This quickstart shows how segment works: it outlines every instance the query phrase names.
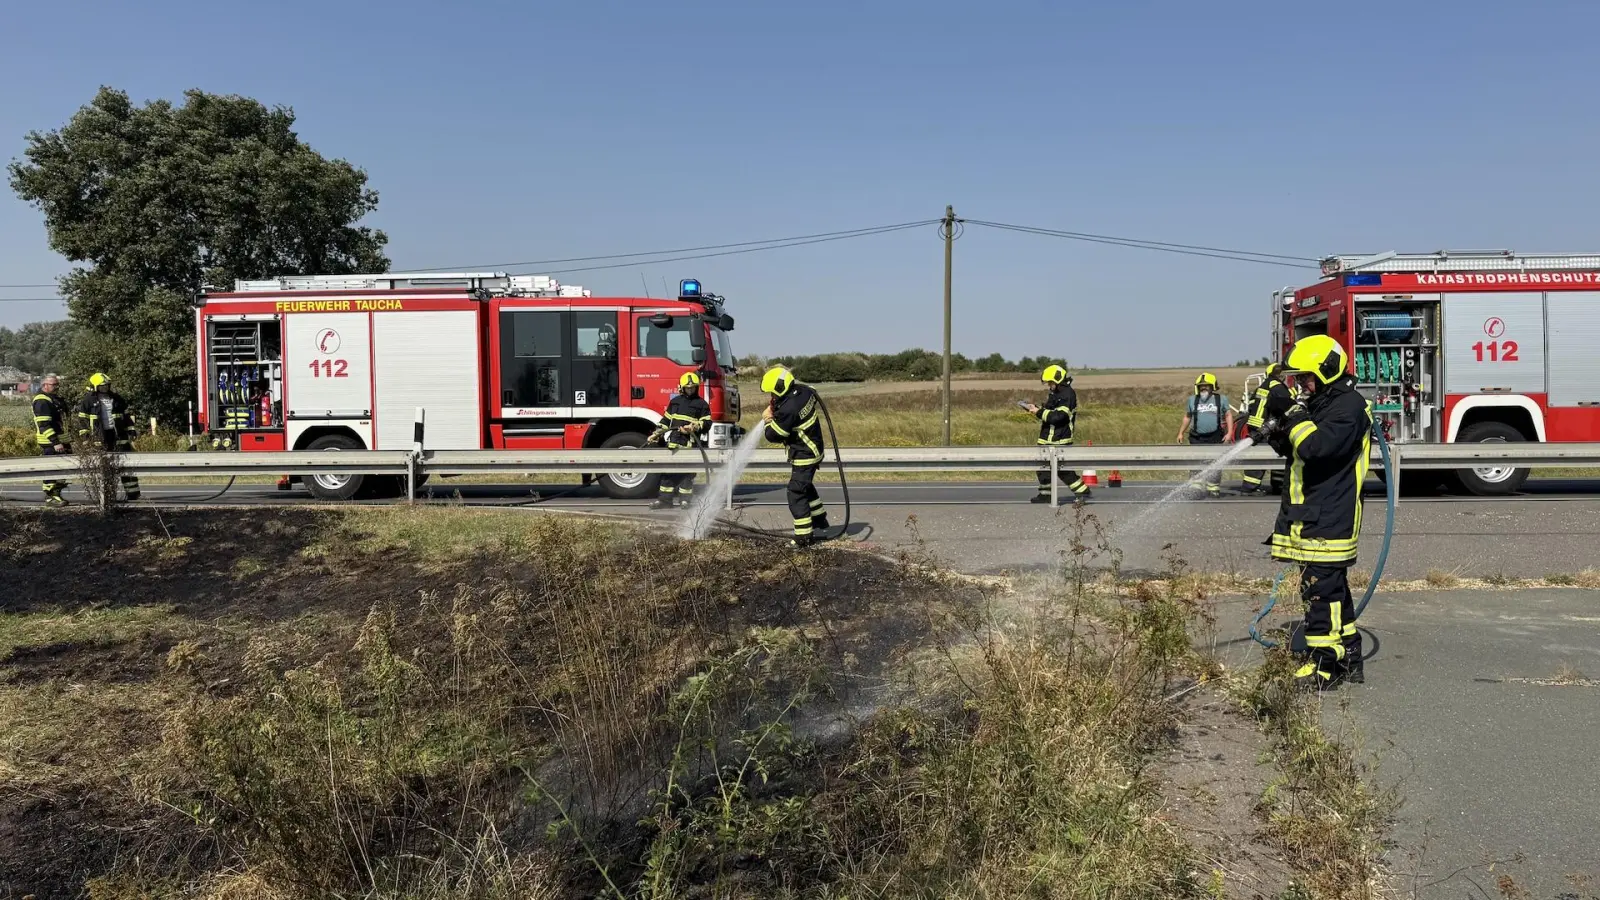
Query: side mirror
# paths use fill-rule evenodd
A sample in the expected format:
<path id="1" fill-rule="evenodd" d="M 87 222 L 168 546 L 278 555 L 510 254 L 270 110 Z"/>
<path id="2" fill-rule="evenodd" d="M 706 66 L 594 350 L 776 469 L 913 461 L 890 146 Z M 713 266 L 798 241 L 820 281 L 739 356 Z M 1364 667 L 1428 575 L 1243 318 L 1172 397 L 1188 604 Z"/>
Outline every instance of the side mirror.
<path id="1" fill-rule="evenodd" d="M 669 314 L 663 313 L 658 313 L 650 317 L 650 323 L 655 327 L 665 329 L 670 328 L 672 324 L 672 318 Z"/>
<path id="2" fill-rule="evenodd" d="M 725 332 L 731 332 L 734 328 L 734 318 L 730 315 L 724 314 L 720 316 L 716 327 Z"/>
<path id="3" fill-rule="evenodd" d="M 705 346 L 706 340 L 706 336 L 703 319 L 699 314 L 689 316 L 689 336 L 691 347 L 701 348 Z"/>
<path id="4" fill-rule="evenodd" d="M 706 362 L 707 356 L 705 349 L 702 347 L 695 347 L 692 351 L 691 358 L 696 365 L 702 365 Z"/>

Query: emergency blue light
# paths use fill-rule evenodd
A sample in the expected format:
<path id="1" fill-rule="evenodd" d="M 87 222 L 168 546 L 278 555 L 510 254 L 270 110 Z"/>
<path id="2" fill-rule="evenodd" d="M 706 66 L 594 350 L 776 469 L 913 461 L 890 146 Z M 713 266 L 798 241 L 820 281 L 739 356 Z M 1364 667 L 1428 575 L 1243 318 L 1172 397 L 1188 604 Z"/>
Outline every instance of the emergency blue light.
<path id="1" fill-rule="evenodd" d="M 1382 278 L 1381 274 L 1375 273 L 1362 273 L 1360 274 L 1346 274 L 1344 281 L 1345 286 L 1377 286 L 1382 284 Z"/>
<path id="2" fill-rule="evenodd" d="M 680 298 L 700 298 L 702 291 L 702 287 L 700 281 L 693 279 L 685 279 L 680 281 Z"/>

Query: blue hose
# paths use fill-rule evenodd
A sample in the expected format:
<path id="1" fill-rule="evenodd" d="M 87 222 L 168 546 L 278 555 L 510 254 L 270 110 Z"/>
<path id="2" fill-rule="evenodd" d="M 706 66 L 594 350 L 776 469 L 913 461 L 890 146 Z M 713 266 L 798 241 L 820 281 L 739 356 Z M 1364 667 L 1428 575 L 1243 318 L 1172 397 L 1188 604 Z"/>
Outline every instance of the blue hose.
<path id="1" fill-rule="evenodd" d="M 1380 426 L 1375 426 L 1372 433 L 1378 442 L 1384 467 L 1386 490 L 1386 520 L 1384 536 L 1376 565 L 1364 595 L 1354 609 L 1355 618 L 1359 620 L 1374 594 L 1385 566 L 1392 540 L 1397 501 L 1398 481 L 1391 463 L 1390 448 Z M 1247 631 L 1256 642 L 1269 649 L 1277 648 L 1278 644 L 1262 637 L 1258 630 L 1259 623 L 1274 609 L 1276 594 L 1282 581 L 1292 569 L 1285 569 L 1274 581 L 1265 606 L 1250 623 Z"/>

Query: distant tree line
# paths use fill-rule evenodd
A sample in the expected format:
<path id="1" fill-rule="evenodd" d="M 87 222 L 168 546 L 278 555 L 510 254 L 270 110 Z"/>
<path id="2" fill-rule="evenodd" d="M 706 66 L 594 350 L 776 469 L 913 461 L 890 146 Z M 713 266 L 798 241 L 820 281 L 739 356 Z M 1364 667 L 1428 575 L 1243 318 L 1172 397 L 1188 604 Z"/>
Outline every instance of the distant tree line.
<path id="1" fill-rule="evenodd" d="M 942 377 L 942 353 L 921 349 L 908 349 L 892 354 L 870 354 L 853 352 L 779 356 L 766 360 L 755 357 L 742 357 L 742 368 L 758 369 L 771 364 L 788 366 L 800 380 L 812 382 L 855 382 L 876 380 L 931 381 Z M 951 359 L 952 373 L 1018 373 L 1036 376 L 1051 364 L 1066 366 L 1066 360 L 1053 357 L 1025 357 L 1013 362 L 997 352 L 975 359 L 954 352 Z"/>
<path id="2" fill-rule="evenodd" d="M 1272 363 L 1272 356 L 1264 356 L 1258 359 L 1252 360 L 1248 359 L 1237 361 L 1232 365 L 1236 368 L 1264 368 Z"/>
<path id="3" fill-rule="evenodd" d="M 64 369 L 72 346 L 75 327 L 70 321 L 61 321 L 28 323 L 15 330 L 0 326 L 0 368 L 13 368 L 34 376 L 59 372 Z"/>

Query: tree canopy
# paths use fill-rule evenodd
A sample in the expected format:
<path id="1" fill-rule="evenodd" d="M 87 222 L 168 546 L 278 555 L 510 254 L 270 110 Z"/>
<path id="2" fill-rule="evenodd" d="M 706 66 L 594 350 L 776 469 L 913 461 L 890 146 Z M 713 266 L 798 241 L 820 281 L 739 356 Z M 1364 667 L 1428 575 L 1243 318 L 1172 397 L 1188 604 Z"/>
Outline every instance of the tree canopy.
<path id="1" fill-rule="evenodd" d="M 65 366 L 69 350 L 73 344 L 76 327 L 67 321 L 28 323 L 15 330 L 0 326 L 0 367 L 14 368 L 35 376 L 57 372 Z"/>
<path id="2" fill-rule="evenodd" d="M 176 423 L 195 390 L 193 297 L 199 290 L 231 287 L 233 280 L 295 274 L 343 274 L 387 270 L 384 232 L 355 224 L 378 205 L 364 171 L 343 160 L 324 158 L 296 135 L 292 109 L 266 106 L 251 98 L 189 90 L 180 106 L 161 99 L 137 107 L 123 91 L 104 87 L 59 130 L 29 133 L 23 157 L 8 166 L 12 190 L 43 212 L 51 247 L 79 265 L 60 281 L 71 319 L 78 329 L 68 368 L 74 375 L 103 370 L 148 413 Z"/>

